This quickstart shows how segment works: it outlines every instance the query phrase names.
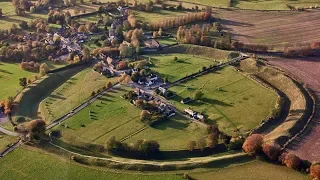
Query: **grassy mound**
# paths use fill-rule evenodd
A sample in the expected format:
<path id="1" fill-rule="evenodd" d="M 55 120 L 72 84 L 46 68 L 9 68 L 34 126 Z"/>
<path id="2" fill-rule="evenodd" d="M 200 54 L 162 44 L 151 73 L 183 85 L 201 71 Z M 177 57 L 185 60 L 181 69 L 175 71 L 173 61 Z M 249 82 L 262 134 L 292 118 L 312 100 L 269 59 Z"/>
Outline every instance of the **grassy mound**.
<path id="1" fill-rule="evenodd" d="M 288 115 L 285 121 L 271 132 L 264 137 L 268 141 L 275 141 L 283 145 L 288 139 L 296 134 L 303 126 L 305 119 L 306 108 L 307 104 L 306 99 L 299 85 L 289 77 L 285 75 L 281 72 L 271 67 L 265 66 L 262 62 L 256 61 L 252 59 L 248 59 L 241 62 L 241 69 L 249 73 L 257 76 L 270 84 L 285 94 L 289 98 L 290 102 L 290 110 Z"/>
<path id="2" fill-rule="evenodd" d="M 75 74 L 84 69 L 84 66 L 74 68 L 70 69 L 56 73 L 50 74 L 41 78 L 41 79 L 30 85 L 19 94 L 15 100 L 18 105 L 14 112 L 15 119 L 19 122 L 20 121 L 24 121 L 24 117 L 31 118 L 35 118 L 39 117 L 38 112 L 38 107 L 40 102 L 49 95 L 57 88 Z"/>
<path id="3" fill-rule="evenodd" d="M 92 70 L 92 68 L 88 68 L 84 70 L 73 76 L 65 82 L 59 87 L 54 90 L 54 92 L 50 93 L 40 104 L 39 110 L 43 118 L 48 122 L 60 117 L 78 105 L 82 103 L 90 97 L 92 92 L 96 91 L 106 85 L 108 81 L 114 83 L 116 82 L 116 78 L 109 79 Z"/>

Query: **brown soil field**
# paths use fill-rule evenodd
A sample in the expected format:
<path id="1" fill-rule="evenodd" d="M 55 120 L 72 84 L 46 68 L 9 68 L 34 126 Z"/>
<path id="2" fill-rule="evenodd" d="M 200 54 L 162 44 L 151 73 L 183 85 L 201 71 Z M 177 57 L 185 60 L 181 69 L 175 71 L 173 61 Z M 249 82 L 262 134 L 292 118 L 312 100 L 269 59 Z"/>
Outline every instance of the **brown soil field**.
<path id="1" fill-rule="evenodd" d="M 315 115 L 305 132 L 303 133 L 297 138 L 293 142 L 293 143 L 288 146 L 288 151 L 295 153 L 302 158 L 308 160 L 312 162 L 315 161 L 320 162 L 320 141 L 319 143 L 320 135 L 320 112 L 319 110 L 320 106 L 319 102 L 320 98 L 320 73 L 319 75 L 320 67 L 320 57 L 314 57 L 310 58 L 297 58 L 293 59 L 283 58 L 275 58 L 269 59 L 271 63 L 276 65 L 294 75 L 298 78 L 304 82 L 314 95 L 316 103 L 316 110 Z"/>
<path id="2" fill-rule="evenodd" d="M 214 10 L 214 16 L 219 17 L 221 22 L 225 27 L 229 31 L 234 35 L 234 39 L 247 43 L 252 43 L 272 45 L 277 49 L 281 48 L 285 45 L 291 45 L 297 43 L 307 43 L 320 40 L 320 29 L 318 28 L 320 24 L 320 10 L 311 10 L 303 12 L 278 11 L 262 11 L 240 10 Z"/>

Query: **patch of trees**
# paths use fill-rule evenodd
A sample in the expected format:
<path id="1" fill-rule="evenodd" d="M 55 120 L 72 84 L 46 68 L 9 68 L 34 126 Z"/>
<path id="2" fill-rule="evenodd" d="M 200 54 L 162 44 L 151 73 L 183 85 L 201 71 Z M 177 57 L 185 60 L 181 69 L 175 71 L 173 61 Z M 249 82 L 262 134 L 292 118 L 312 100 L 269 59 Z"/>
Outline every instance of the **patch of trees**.
<path id="1" fill-rule="evenodd" d="M 155 31 L 153 30 L 157 30 L 161 28 L 164 30 L 181 26 L 194 22 L 199 21 L 206 21 L 210 19 L 211 17 L 211 11 L 209 10 L 204 12 L 189 13 L 185 15 L 172 18 L 168 18 L 158 22 L 152 22 L 150 25 L 149 29 Z"/>
<path id="2" fill-rule="evenodd" d="M 19 16 L 24 16 L 26 15 L 25 11 L 30 11 L 30 8 L 32 4 L 31 1 L 25 0 L 13 0 L 12 3 L 15 8 L 15 13 Z"/>
<path id="3" fill-rule="evenodd" d="M 303 46 L 289 47 L 285 47 L 284 50 L 284 55 L 288 57 L 304 56 L 308 56 L 313 55 L 312 47 L 309 45 L 307 46 Z M 315 43 L 314 46 L 317 46 Z"/>
<path id="4" fill-rule="evenodd" d="M 64 13 L 60 11 L 56 10 L 50 10 L 48 14 L 48 23 L 58 24 L 59 25 L 64 26 L 66 22 L 66 17 Z"/>
<path id="5" fill-rule="evenodd" d="M 320 177 L 319 176 L 320 168 L 316 163 L 312 164 L 309 162 L 301 159 L 296 155 L 292 153 L 288 152 L 282 152 L 282 151 L 281 147 L 277 144 L 273 142 L 264 142 L 264 141 L 263 137 L 259 134 L 251 134 L 245 141 L 243 145 L 243 150 L 250 155 L 255 156 L 263 156 L 270 160 L 275 162 L 279 162 L 288 167 L 302 172 L 309 172 L 310 170 L 310 175 L 314 178 Z M 310 169 L 315 168 L 312 170 Z"/>
<path id="6" fill-rule="evenodd" d="M 134 143 L 129 145 L 116 140 L 114 136 L 112 136 L 107 140 L 105 144 L 105 148 L 110 152 L 117 154 L 124 154 L 131 157 L 140 158 L 146 159 L 155 158 L 160 155 L 160 146 L 158 142 L 153 140 L 138 140 L 138 141 Z"/>
<path id="7" fill-rule="evenodd" d="M 241 42 L 237 41 L 233 41 L 231 44 L 232 48 L 238 50 L 248 51 L 253 52 L 265 52 L 269 50 L 269 47 L 267 45 L 255 44 L 245 44 Z"/>
<path id="8" fill-rule="evenodd" d="M 126 42 L 121 43 L 119 47 L 120 55 L 122 57 L 132 57 L 135 55 L 140 53 L 140 47 L 144 45 L 143 41 L 144 39 L 143 30 L 141 29 L 136 29 L 134 30 L 130 30 L 126 33 L 124 35 L 124 40 L 125 38 Z"/>
<path id="9" fill-rule="evenodd" d="M 39 142 L 45 135 L 46 127 L 46 123 L 45 121 L 41 119 L 36 119 L 38 120 L 34 120 L 20 124 L 14 128 L 15 131 L 20 133 L 24 134 L 26 139 L 24 140 L 28 141 L 30 140 L 33 142 Z"/>
<path id="10" fill-rule="evenodd" d="M 28 61 L 30 62 L 21 62 L 20 64 L 20 68 L 24 70 L 30 71 L 39 72 L 40 64 L 40 63 L 32 61 Z"/>
<path id="11" fill-rule="evenodd" d="M 229 33 L 223 34 L 225 33 L 221 33 L 222 28 L 220 23 L 214 23 L 213 25 L 209 24 L 204 24 L 201 26 L 197 24 L 192 26 L 190 29 L 180 26 L 178 30 L 177 31 L 177 39 L 178 41 L 182 41 L 187 44 L 192 44 L 205 46 L 218 48 L 221 49 L 230 49 L 231 47 L 231 34 Z M 212 36 L 219 37 L 217 41 L 216 38 L 212 38 Z"/>
<path id="12" fill-rule="evenodd" d="M 9 117 L 9 118 L 11 121 L 12 109 L 14 101 L 13 97 L 9 97 L 3 101 L 0 102 L 0 106 L 1 112 L 2 110 L 4 114 Z"/>
<path id="13" fill-rule="evenodd" d="M 1 61 L 14 62 L 22 62 L 20 61 L 27 62 L 33 61 L 35 62 L 43 60 L 48 58 L 49 55 L 53 52 L 55 48 L 49 45 L 47 45 L 38 41 L 33 41 L 29 40 L 25 45 L 13 45 L 9 46 L 8 44 L 0 44 L 0 59 Z"/>

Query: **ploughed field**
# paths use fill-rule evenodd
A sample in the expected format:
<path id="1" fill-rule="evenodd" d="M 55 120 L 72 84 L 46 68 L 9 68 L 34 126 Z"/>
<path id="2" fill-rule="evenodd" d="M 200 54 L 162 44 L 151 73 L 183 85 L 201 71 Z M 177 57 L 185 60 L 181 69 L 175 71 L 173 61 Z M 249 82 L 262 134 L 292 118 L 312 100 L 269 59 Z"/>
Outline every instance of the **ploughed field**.
<path id="1" fill-rule="evenodd" d="M 205 128 L 195 123 L 191 123 L 189 120 L 177 115 L 153 127 L 150 127 L 140 121 L 140 113 L 142 110 L 129 103 L 129 101 L 121 98 L 125 93 L 131 90 L 131 88 L 125 87 L 119 87 L 107 93 L 96 101 L 66 121 L 60 126 L 56 127 L 55 130 L 60 130 L 62 134 L 61 140 L 75 145 L 92 144 L 98 144 L 104 146 L 105 142 L 113 135 L 118 140 L 124 141 L 128 143 L 135 142 L 138 140 L 157 140 L 162 150 L 185 149 L 189 141 L 198 139 L 205 136 L 206 132 Z M 65 127 L 67 124 L 68 128 Z"/>
<path id="2" fill-rule="evenodd" d="M 219 125 L 219 129 L 229 134 L 243 134 L 259 125 L 269 114 L 275 106 L 277 95 L 272 91 L 261 86 L 255 82 L 249 79 L 245 76 L 237 72 L 232 67 L 226 67 L 224 69 L 198 77 L 192 80 L 177 85 L 170 88 L 177 95 L 170 100 L 178 109 L 182 111 L 187 108 L 203 113 L 208 123 L 216 123 Z M 185 104 L 181 104 L 181 99 L 189 97 L 194 100 L 194 95 L 197 90 L 202 91 L 204 95 L 202 99 Z"/>
<path id="3" fill-rule="evenodd" d="M 247 43 L 260 44 L 273 45 L 277 48 L 283 49 L 283 45 L 291 45 L 297 43 L 308 43 L 320 40 L 320 36 L 316 36 L 320 33 L 319 31 L 320 19 L 318 18 L 320 15 L 320 11 L 315 10 L 306 12 L 267 12 L 259 11 L 221 10 L 214 11 L 214 16 L 218 16 L 221 20 L 219 20 L 233 35 L 233 37 L 241 42 Z"/>
<path id="4" fill-rule="evenodd" d="M 318 73 L 320 69 L 320 58 L 316 57 L 310 58 L 279 58 L 269 59 L 272 63 L 279 66 L 297 77 L 301 80 L 306 84 L 308 88 L 310 88 L 316 100 L 316 112 L 315 116 L 305 132 L 294 141 L 293 144 L 288 147 L 288 150 L 293 152 L 303 159 L 307 159 L 311 162 L 316 161 L 320 161 L 320 144 L 318 141 L 320 137 L 320 124 L 319 105 L 320 91 L 319 93 L 320 83 L 320 74 Z"/>

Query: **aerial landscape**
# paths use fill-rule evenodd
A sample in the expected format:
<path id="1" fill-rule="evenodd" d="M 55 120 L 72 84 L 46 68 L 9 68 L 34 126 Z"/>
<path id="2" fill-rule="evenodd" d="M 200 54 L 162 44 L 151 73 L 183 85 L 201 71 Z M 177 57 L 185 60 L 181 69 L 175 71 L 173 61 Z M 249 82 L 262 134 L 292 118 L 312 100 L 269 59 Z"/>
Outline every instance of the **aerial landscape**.
<path id="1" fill-rule="evenodd" d="M 72 179 L 141 180 L 217 180 L 320 180 L 320 116 L 319 112 L 320 84 L 320 0 L 32 0 L 0 0 L 0 179 L 7 180 L 27 179 L 38 180 Z"/>

